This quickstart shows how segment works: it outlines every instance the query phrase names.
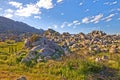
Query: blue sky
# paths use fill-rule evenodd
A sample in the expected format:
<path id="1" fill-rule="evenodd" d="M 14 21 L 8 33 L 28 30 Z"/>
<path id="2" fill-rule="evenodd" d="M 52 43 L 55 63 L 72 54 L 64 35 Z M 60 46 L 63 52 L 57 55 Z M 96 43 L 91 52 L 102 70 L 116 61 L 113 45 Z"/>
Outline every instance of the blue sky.
<path id="1" fill-rule="evenodd" d="M 82 32 L 87 33 L 92 31 L 93 30 L 101 30 L 107 33 L 120 33 L 120 0 L 0 0 L 0 16 L 4 16 L 12 19 L 17 21 L 21 21 L 26 23 L 30 25 L 39 29 L 41 28 L 47 30 L 45 29 L 51 28 L 62 33 L 63 32 L 77 33 Z"/>

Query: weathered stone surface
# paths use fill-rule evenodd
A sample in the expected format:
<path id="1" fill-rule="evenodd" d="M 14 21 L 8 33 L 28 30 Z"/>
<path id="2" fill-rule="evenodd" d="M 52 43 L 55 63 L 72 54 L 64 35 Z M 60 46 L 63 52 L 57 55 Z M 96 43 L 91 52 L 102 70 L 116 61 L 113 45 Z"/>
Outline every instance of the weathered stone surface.
<path id="1" fill-rule="evenodd" d="M 21 62 L 26 62 L 31 60 L 32 59 L 36 59 L 37 57 L 37 62 L 39 62 L 43 60 L 38 56 L 41 56 L 47 59 L 48 59 L 48 56 L 53 56 L 57 58 L 58 57 L 57 52 L 59 52 L 63 54 L 64 52 L 64 50 L 62 48 L 52 41 L 51 41 L 44 37 L 39 38 L 41 39 L 37 39 L 37 41 L 31 43 L 33 47 L 32 48 L 29 52 L 27 56 L 21 60 L 23 61 Z M 59 56 L 61 56 L 60 54 Z"/>
<path id="2" fill-rule="evenodd" d="M 15 80 L 27 80 L 26 77 L 23 76 L 21 77 Z"/>
<path id="3" fill-rule="evenodd" d="M 25 39 L 24 44 L 25 48 L 29 48 L 30 46 L 30 40 L 29 39 Z"/>

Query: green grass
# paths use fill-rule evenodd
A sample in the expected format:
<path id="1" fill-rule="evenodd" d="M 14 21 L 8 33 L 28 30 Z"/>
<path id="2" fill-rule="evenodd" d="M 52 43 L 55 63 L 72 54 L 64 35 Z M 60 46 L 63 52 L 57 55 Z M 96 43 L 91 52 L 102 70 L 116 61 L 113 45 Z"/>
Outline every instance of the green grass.
<path id="1" fill-rule="evenodd" d="M 23 46 L 23 42 L 14 43 L 17 45 L 17 52 L 21 52 L 22 51 L 23 53 L 19 55 L 17 55 L 14 53 L 9 53 L 8 47 L 7 45 L 6 47 L 7 43 L 2 43 L 3 45 L 1 46 L 6 46 L 1 48 L 0 47 L 0 52 L 3 52 L 1 53 L 0 54 L 0 80 L 14 80 L 19 77 L 23 75 L 27 77 L 28 80 L 91 80 L 99 80 L 95 77 L 97 76 L 94 76 L 95 79 L 93 79 L 93 75 L 98 75 L 103 69 L 104 71 L 104 66 L 111 69 L 113 73 L 116 72 L 115 77 L 120 79 L 120 54 L 115 54 L 114 53 L 113 58 L 112 57 L 109 61 L 105 61 L 98 63 L 91 59 L 92 56 L 87 56 L 82 53 L 83 52 L 78 52 L 81 54 L 71 54 L 71 56 L 69 57 L 64 57 L 63 56 L 62 61 L 58 61 L 50 60 L 47 62 L 36 63 L 33 61 L 27 64 L 28 65 L 22 64 L 20 63 L 21 59 L 26 56 L 27 50 L 22 50 Z M 96 57 L 106 55 L 109 57 L 109 53 L 100 53 L 93 56 Z M 107 80 L 112 79 L 112 77 L 111 77 Z M 108 72 L 109 74 L 109 71 Z M 8 75 L 10 76 L 7 76 Z"/>

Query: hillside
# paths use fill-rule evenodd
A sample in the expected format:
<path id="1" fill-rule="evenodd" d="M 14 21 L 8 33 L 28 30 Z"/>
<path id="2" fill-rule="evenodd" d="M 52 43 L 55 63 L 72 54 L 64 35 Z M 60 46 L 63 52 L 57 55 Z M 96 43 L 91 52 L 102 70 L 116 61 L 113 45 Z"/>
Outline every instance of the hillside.
<path id="1" fill-rule="evenodd" d="M 22 22 L 15 21 L 8 18 L 7 18 L 0 16 L 0 33 L 9 33 L 9 32 L 13 33 L 17 33 L 17 34 L 30 32 L 31 33 L 40 33 L 40 34 L 44 32 L 44 30 L 40 29 L 40 30 L 30 26 Z"/>

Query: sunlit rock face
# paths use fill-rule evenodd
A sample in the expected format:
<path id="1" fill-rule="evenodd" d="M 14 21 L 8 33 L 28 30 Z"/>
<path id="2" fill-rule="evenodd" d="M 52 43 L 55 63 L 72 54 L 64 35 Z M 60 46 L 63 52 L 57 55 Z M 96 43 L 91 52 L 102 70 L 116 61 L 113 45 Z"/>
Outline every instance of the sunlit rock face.
<path id="1" fill-rule="evenodd" d="M 44 37 L 41 37 L 35 41 L 30 43 L 31 46 L 30 47 L 32 46 L 32 47 L 29 52 L 27 56 L 21 60 L 23 61 L 21 62 L 26 62 L 32 59 L 34 59 L 38 58 L 40 61 L 40 57 L 39 56 L 43 57 L 48 59 L 48 55 L 50 57 L 59 58 L 63 53 L 64 55 L 64 49 L 63 48 L 59 46 L 55 43 L 52 41 L 51 41 Z M 28 45 L 29 41 L 26 40 L 25 43 L 26 46 L 29 47 L 29 44 Z"/>

